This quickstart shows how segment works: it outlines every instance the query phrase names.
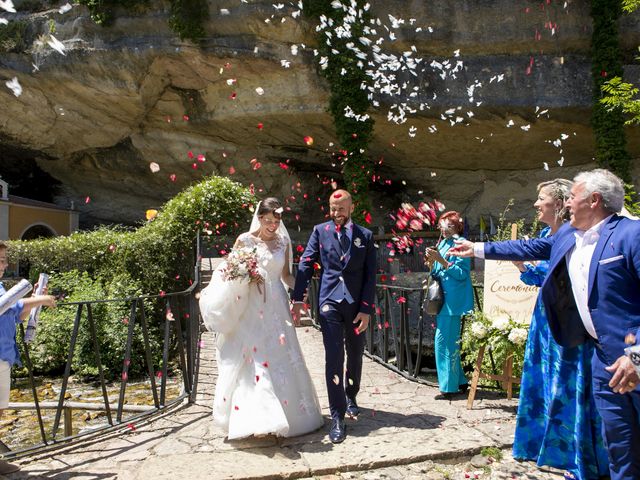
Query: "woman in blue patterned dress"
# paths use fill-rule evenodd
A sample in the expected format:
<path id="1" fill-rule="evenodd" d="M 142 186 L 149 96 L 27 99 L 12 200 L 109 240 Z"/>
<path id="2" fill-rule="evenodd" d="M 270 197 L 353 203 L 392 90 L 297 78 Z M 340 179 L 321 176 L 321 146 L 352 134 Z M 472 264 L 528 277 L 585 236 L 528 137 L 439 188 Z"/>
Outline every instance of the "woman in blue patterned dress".
<path id="1" fill-rule="evenodd" d="M 535 461 L 540 466 L 544 465 L 566 470 L 565 479 L 593 480 L 608 474 L 608 460 L 601 436 L 600 417 L 595 407 L 592 393 L 591 360 L 594 346 L 590 343 L 573 348 L 562 348 L 554 341 L 549 328 L 542 301 L 539 296 L 532 317 L 525 353 L 513 451 L 514 458 Z M 565 221 L 564 201 L 568 198 L 571 182 L 562 178 L 538 184 L 538 197 L 534 205 L 538 212 L 538 219 L 549 226 L 541 232 L 540 237 L 552 236 Z M 536 265 L 514 262 L 521 272 L 521 280 L 528 285 L 541 286 L 548 270 L 548 261 L 540 261 Z"/>

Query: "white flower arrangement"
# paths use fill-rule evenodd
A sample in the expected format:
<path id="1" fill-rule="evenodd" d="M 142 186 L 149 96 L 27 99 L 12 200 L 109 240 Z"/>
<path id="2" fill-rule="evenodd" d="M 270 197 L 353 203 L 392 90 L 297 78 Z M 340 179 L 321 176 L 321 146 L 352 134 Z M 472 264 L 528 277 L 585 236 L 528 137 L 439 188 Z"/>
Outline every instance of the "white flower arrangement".
<path id="1" fill-rule="evenodd" d="M 501 332 L 508 333 L 507 331 L 509 328 L 509 318 L 499 317 L 492 320 L 491 325 L 492 328 Z"/>
<path id="2" fill-rule="evenodd" d="M 514 327 L 510 332 L 508 336 L 508 340 L 514 344 L 520 346 L 525 344 L 527 340 L 528 334 L 528 330 L 524 328 Z"/>
<path id="3" fill-rule="evenodd" d="M 473 322 L 471 326 L 471 332 L 473 336 L 479 339 L 483 339 L 486 336 L 487 332 L 485 325 L 479 322 Z"/>
<path id="4" fill-rule="evenodd" d="M 485 347 L 487 351 L 483 358 L 483 371 L 497 373 L 496 368 L 500 368 L 509 357 L 513 358 L 512 371 L 512 376 L 520 377 L 522 369 L 526 342 L 528 337 L 529 325 L 517 322 L 511 318 L 489 318 L 481 311 L 475 309 L 468 319 L 468 325 L 463 329 L 461 341 L 462 354 L 466 364 L 475 367 L 479 351 Z"/>

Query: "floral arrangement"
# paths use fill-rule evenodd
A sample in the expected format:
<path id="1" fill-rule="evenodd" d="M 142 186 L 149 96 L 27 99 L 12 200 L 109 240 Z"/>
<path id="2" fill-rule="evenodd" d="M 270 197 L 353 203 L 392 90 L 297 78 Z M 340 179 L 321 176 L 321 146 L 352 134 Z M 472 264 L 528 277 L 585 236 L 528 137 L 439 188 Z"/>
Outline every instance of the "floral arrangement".
<path id="1" fill-rule="evenodd" d="M 528 335 L 529 325 L 517 322 L 510 318 L 501 317 L 492 319 L 479 310 L 475 310 L 468 318 L 462 335 L 461 346 L 465 363 L 474 368 L 479 349 L 484 346 L 489 348 L 490 352 L 485 355 L 483 362 L 483 370 L 487 372 L 501 367 L 508 356 L 513 354 L 513 372 L 514 376 L 520 376 L 524 357 L 524 351 Z"/>
<path id="2" fill-rule="evenodd" d="M 262 276 L 259 272 L 257 250 L 256 248 L 240 247 L 232 250 L 226 258 L 225 266 L 221 270 L 223 280 L 227 281 L 248 279 L 250 281 L 258 281 L 262 280 Z"/>

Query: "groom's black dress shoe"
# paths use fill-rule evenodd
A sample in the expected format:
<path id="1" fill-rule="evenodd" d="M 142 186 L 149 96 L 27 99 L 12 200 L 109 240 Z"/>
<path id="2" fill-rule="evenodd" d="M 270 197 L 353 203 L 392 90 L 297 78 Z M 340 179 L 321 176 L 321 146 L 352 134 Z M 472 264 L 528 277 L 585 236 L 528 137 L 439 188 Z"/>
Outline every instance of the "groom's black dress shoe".
<path id="1" fill-rule="evenodd" d="M 358 406 L 355 401 L 349 398 L 347 398 L 346 403 L 346 415 L 347 415 L 352 418 L 357 418 L 360 412 L 360 410 Z"/>
<path id="2" fill-rule="evenodd" d="M 346 437 L 346 426 L 344 420 L 338 419 L 333 419 L 331 427 L 329 434 L 330 441 L 333 443 L 340 443 L 344 441 Z"/>

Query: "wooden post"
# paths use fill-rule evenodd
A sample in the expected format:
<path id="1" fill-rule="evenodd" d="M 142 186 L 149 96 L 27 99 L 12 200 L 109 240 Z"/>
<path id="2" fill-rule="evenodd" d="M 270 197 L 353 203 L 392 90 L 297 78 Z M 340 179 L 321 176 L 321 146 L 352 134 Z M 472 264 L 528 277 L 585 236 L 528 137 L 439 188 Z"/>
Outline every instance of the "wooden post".
<path id="1" fill-rule="evenodd" d="M 482 372 L 482 361 L 484 357 L 486 347 L 482 346 L 479 350 L 470 388 L 467 403 L 467 409 L 472 409 L 477 391 L 478 382 L 480 378 L 500 381 L 502 386 L 506 391 L 508 400 L 511 400 L 513 396 L 513 383 L 520 383 L 521 379 L 513 376 L 513 352 L 508 353 L 506 358 L 502 367 L 502 374 L 497 375 L 487 374 Z M 511 240 L 517 239 L 517 223 L 511 224 Z"/>
<path id="2" fill-rule="evenodd" d="M 472 409 L 473 404 L 475 397 L 479 380 L 481 373 L 481 367 L 485 351 L 485 346 L 482 346 L 479 350 L 473 375 L 467 403 L 467 409 Z"/>
<path id="3" fill-rule="evenodd" d="M 64 410 L 64 431 L 65 437 L 69 437 L 73 435 L 72 416 L 72 408 L 65 406 L 63 410 Z"/>

